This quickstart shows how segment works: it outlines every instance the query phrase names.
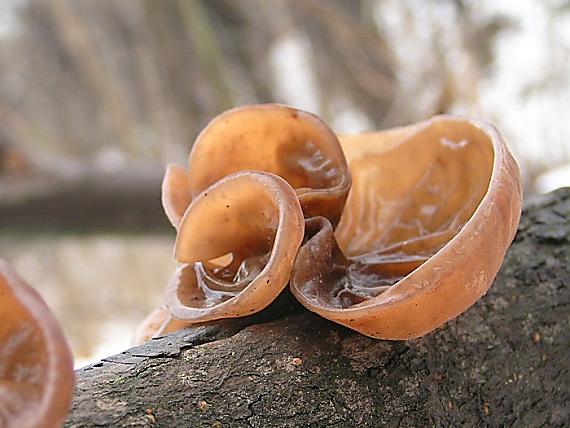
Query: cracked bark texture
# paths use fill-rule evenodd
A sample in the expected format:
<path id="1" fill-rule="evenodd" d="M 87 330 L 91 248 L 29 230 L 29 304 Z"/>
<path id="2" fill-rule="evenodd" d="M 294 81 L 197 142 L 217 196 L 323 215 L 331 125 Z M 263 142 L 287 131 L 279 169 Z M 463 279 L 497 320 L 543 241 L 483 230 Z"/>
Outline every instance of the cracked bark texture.
<path id="1" fill-rule="evenodd" d="M 254 318 L 197 327 L 156 339 L 77 372 L 77 389 L 67 426 L 216 427 L 280 427 L 473 426 L 568 426 L 570 422 L 570 357 L 570 189 L 561 189 L 526 203 L 517 236 L 491 289 L 476 305 L 461 316 L 422 338 L 408 341 L 383 341 L 367 338 L 302 310 L 264 323 L 264 313 Z"/>

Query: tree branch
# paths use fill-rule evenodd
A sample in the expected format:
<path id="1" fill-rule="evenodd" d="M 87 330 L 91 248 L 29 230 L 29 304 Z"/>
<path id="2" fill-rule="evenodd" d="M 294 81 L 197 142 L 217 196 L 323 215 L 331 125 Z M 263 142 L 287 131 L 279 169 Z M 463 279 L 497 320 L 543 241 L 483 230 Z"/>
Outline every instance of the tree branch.
<path id="1" fill-rule="evenodd" d="M 489 293 L 467 312 L 434 332 L 416 340 L 391 342 L 370 339 L 322 319 L 305 311 L 262 324 L 247 325 L 260 320 L 242 320 L 198 327 L 154 340 L 77 372 L 78 384 L 68 426 L 179 426 L 206 427 L 391 426 L 567 426 L 570 419 L 570 361 L 568 357 L 570 292 L 570 189 L 563 189 L 526 204 L 518 234 Z"/>

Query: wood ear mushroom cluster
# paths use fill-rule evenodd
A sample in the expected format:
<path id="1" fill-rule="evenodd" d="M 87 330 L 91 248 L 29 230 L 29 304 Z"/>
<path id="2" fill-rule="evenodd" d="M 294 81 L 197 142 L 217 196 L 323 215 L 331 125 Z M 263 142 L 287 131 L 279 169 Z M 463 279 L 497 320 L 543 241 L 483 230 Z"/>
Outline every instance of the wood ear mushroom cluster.
<path id="1" fill-rule="evenodd" d="M 418 124 L 381 132 L 337 137 L 328 126 L 314 115 L 281 105 L 269 104 L 233 109 L 215 118 L 199 135 L 190 153 L 188 169 L 170 164 L 163 180 L 163 206 L 177 233 L 174 256 L 181 265 L 166 288 L 165 303 L 143 323 L 137 337 L 137 342 L 196 323 L 251 315 L 267 307 L 287 286 L 305 308 L 368 336 L 383 339 L 410 339 L 427 333 L 467 310 L 489 289 L 516 231 L 521 212 L 521 188 L 518 168 L 503 139 L 491 125 L 461 117 L 439 116 Z"/>

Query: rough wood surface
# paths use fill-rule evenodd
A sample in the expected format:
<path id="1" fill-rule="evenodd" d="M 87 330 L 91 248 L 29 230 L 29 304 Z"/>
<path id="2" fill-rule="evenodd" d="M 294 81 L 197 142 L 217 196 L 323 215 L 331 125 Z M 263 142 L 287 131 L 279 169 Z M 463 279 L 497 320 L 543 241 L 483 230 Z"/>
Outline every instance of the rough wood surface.
<path id="1" fill-rule="evenodd" d="M 527 204 L 516 239 L 493 286 L 487 295 L 463 315 L 434 332 L 416 340 L 391 342 L 369 339 L 303 311 L 271 322 L 250 325 L 260 319 L 198 327 L 152 341 L 77 372 L 78 384 L 68 426 L 227 427 L 279 427 L 476 426 L 567 426 L 570 422 L 570 360 L 568 356 L 570 341 L 570 189 L 563 189 Z"/>

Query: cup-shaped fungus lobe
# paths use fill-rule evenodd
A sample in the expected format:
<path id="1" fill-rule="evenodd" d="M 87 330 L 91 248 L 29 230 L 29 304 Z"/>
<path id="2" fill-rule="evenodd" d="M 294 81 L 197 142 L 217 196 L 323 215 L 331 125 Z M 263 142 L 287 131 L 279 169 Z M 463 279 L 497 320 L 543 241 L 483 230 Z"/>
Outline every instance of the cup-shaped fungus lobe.
<path id="1" fill-rule="evenodd" d="M 306 217 L 321 215 L 327 217 L 336 225 L 340 217 L 351 183 L 349 170 L 337 137 L 329 127 L 317 117 L 309 113 L 278 104 L 265 104 L 240 107 L 226 112 L 213 119 L 196 139 L 189 157 L 189 168 L 187 172 L 181 167 L 169 166 L 163 182 L 163 203 L 168 216 L 172 223 L 177 226 L 189 202 L 206 188 L 225 176 L 243 170 L 254 170 L 272 173 L 285 179 L 295 190 Z"/>
<path id="2" fill-rule="evenodd" d="M 172 315 L 179 320 L 198 322 L 249 315 L 261 310 L 270 304 L 288 284 L 293 262 L 304 235 L 304 225 L 303 214 L 295 192 L 286 181 L 275 175 L 263 172 L 243 171 L 221 179 L 194 198 L 181 221 L 175 246 L 176 261 L 186 264 L 178 270 L 167 287 L 165 301 Z"/>
<path id="3" fill-rule="evenodd" d="M 74 377 L 72 357 L 68 344 L 59 325 L 37 292 L 30 286 L 4 261 L 0 260 L 0 426 L 6 428 L 19 428 L 23 427 L 38 428 L 61 427 L 67 415 L 74 387 Z"/>
<path id="4" fill-rule="evenodd" d="M 162 200 L 162 204 L 167 217 L 176 228 L 178 227 L 185 211 L 191 203 L 191 199 L 187 170 L 181 166 L 174 164 L 168 164 L 162 183 L 161 196 Z"/>
<path id="5" fill-rule="evenodd" d="M 372 337 L 388 339 L 408 339 L 425 334 L 465 311 L 488 290 L 514 237 L 520 216 L 521 191 L 518 167 L 501 137 L 492 126 L 462 118 L 440 116 L 419 124 L 378 133 L 347 136 L 340 139 L 354 180 L 339 226 L 335 232 L 325 219 L 314 219 L 306 225 L 306 237 L 297 257 L 291 279 L 291 291 L 303 305 L 320 315 Z"/>

